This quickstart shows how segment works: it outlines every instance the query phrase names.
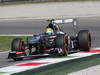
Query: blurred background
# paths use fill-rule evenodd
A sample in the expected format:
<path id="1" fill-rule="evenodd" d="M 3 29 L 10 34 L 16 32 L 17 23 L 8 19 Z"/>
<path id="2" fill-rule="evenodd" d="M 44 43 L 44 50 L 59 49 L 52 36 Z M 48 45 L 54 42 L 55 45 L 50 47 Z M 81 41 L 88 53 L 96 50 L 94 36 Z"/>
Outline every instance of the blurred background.
<path id="1" fill-rule="evenodd" d="M 20 2 L 24 1 L 27 2 L 58 2 L 71 1 L 100 1 L 98 0 L 0 0 L 1 3 L 8 2 Z"/>

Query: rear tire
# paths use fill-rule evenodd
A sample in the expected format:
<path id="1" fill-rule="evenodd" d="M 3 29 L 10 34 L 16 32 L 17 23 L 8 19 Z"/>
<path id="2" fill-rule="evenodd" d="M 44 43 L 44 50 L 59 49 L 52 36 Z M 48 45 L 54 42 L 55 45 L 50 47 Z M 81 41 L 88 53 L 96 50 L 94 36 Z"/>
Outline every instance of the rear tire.
<path id="1" fill-rule="evenodd" d="M 68 40 L 68 36 L 64 35 L 57 35 L 56 42 L 56 48 L 61 48 L 63 51 L 63 55 L 66 56 L 67 56 L 69 51 Z"/>
<path id="2" fill-rule="evenodd" d="M 80 30 L 78 34 L 78 40 L 79 50 L 82 51 L 90 51 L 91 43 L 91 35 L 89 31 L 87 30 Z"/>

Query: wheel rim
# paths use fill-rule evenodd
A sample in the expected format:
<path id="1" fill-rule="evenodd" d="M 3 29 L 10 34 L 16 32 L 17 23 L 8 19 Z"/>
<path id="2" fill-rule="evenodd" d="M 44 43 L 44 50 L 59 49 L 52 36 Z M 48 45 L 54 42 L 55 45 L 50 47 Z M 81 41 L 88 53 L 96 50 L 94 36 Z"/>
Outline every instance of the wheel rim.
<path id="1" fill-rule="evenodd" d="M 20 42 L 19 49 L 24 50 L 25 50 L 25 45 L 23 40 L 20 40 Z"/>
<path id="2" fill-rule="evenodd" d="M 68 55 L 69 48 L 68 47 L 68 37 L 66 36 L 64 36 L 64 46 L 63 50 L 65 55 Z"/>
<path id="3" fill-rule="evenodd" d="M 91 43 L 91 37 L 89 32 L 88 35 L 88 47 L 90 51 Z"/>

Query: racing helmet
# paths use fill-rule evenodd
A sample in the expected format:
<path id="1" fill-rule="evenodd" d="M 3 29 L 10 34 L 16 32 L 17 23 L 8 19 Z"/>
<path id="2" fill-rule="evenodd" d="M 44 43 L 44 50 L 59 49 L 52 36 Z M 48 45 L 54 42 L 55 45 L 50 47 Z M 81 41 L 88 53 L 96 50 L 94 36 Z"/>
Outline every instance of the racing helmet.
<path id="1" fill-rule="evenodd" d="M 52 28 L 48 27 L 47 27 L 45 31 L 46 34 L 53 34 L 54 33 Z"/>
<path id="2" fill-rule="evenodd" d="M 53 28 L 53 24 L 51 23 L 49 23 L 49 27 Z"/>

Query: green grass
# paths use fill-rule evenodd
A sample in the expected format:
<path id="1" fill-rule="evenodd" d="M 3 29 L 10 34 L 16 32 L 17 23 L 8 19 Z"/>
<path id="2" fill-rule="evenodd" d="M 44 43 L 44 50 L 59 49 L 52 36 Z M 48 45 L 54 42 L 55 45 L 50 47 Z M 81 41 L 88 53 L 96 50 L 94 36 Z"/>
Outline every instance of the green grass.
<path id="1" fill-rule="evenodd" d="M 26 40 L 28 38 L 25 36 L 0 36 L 0 51 L 7 51 L 11 49 L 11 43 L 14 38 L 23 38 L 21 39 Z"/>
<path id="2" fill-rule="evenodd" d="M 44 2 L 39 1 L 35 2 L 37 1 L 22 1 L 10 2 L 6 2 L 0 3 L 0 6 L 10 5 L 14 5 L 27 4 L 32 4 L 36 3 L 34 4 L 38 3 L 42 3 L 55 2 L 67 2 L 80 1 L 100 1 L 98 0 L 50 0 L 46 1 L 42 1 Z"/>
<path id="3" fill-rule="evenodd" d="M 5 72 L 0 72 L 0 75 L 3 74 L 7 73 Z"/>

